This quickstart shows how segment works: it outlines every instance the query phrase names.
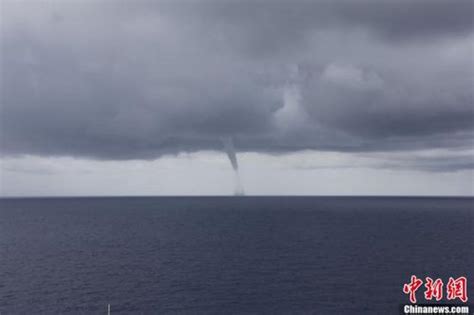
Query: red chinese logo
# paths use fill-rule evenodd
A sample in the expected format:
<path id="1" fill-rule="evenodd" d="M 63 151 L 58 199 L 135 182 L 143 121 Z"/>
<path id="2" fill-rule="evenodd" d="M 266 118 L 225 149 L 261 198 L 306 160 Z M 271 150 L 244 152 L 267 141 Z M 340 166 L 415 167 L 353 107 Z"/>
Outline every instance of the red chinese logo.
<path id="1" fill-rule="evenodd" d="M 460 277 L 454 280 L 451 276 L 447 284 L 447 296 L 448 300 L 453 300 L 457 298 L 458 298 L 463 302 L 467 302 L 468 299 L 467 294 L 467 281 L 466 277 Z"/>
<path id="2" fill-rule="evenodd" d="M 442 299 L 443 295 L 443 290 L 442 292 L 443 285 L 443 281 L 439 278 L 435 280 L 434 282 L 432 278 L 429 277 L 425 277 L 426 281 L 425 285 L 426 289 L 424 293 L 425 299 L 428 300 L 432 300 L 433 297 L 436 298 L 436 301 L 440 301 Z"/>
<path id="3" fill-rule="evenodd" d="M 406 294 L 409 294 L 410 298 L 410 300 L 412 303 L 416 303 L 416 296 L 415 294 L 416 292 L 422 284 L 424 282 L 420 279 L 419 279 L 414 275 L 412 275 L 411 278 L 411 282 L 408 284 L 404 284 L 403 288 L 403 292 Z"/>
<path id="4" fill-rule="evenodd" d="M 450 277 L 446 286 L 447 300 L 454 300 L 458 298 L 464 303 L 468 301 L 467 290 L 467 277 L 460 277 L 456 279 Z M 444 284 L 442 280 L 438 278 L 439 279 L 434 280 L 430 277 L 426 277 L 424 296 L 426 300 L 432 300 L 433 298 L 437 301 L 442 300 L 443 296 L 443 288 Z M 410 283 L 404 284 L 403 287 L 403 292 L 409 295 L 410 302 L 414 304 L 417 302 L 416 295 L 416 291 L 420 288 L 423 283 L 423 281 L 412 274 Z"/>

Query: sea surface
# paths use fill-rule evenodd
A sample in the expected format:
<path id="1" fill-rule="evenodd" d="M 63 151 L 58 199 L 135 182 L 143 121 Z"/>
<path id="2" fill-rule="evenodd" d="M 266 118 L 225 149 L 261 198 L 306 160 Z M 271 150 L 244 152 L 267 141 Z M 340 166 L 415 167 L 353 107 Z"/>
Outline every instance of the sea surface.
<path id="1" fill-rule="evenodd" d="M 0 314 L 106 314 L 109 303 L 113 314 L 399 314 L 400 305 L 410 302 L 402 291 L 402 285 L 410 281 L 410 276 L 442 278 L 446 283 L 449 277 L 467 276 L 469 282 L 468 295 L 474 301 L 474 198 L 323 197 L 125 197 L 121 198 L 60 198 L 0 199 Z M 421 288 L 417 293 L 418 300 L 425 303 Z"/>

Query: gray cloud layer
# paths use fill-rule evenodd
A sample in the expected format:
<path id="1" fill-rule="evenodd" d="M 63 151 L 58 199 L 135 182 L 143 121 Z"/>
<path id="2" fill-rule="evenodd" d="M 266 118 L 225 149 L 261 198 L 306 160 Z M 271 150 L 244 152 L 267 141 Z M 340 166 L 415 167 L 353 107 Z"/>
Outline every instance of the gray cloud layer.
<path id="1" fill-rule="evenodd" d="M 471 0 L 362 1 L 220 1 L 170 2 L 126 1 L 16 2 L 2 1 L 1 56 L 1 151 L 3 155 L 21 154 L 82 156 L 103 159 L 155 158 L 163 154 L 206 149 L 222 149 L 222 137 L 232 137 L 240 150 L 266 152 L 286 152 L 304 149 L 347 151 L 384 151 L 441 148 L 463 149 L 473 147 L 473 5 Z M 464 156 L 455 163 L 472 169 L 472 158 Z M 440 168 L 448 164 L 444 159 Z"/>

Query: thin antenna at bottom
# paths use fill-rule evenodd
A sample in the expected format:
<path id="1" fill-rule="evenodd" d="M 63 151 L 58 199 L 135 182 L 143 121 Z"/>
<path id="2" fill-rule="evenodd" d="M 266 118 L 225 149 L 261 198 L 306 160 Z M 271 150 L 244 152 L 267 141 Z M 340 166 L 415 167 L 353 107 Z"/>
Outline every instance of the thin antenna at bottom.
<path id="1" fill-rule="evenodd" d="M 107 315 L 110 315 L 110 304 L 108 304 L 108 308 Z"/>

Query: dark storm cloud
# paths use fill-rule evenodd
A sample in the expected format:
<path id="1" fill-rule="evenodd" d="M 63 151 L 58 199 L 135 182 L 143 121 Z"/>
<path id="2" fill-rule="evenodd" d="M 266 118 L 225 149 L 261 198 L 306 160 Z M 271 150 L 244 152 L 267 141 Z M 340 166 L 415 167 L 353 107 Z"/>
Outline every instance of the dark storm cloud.
<path id="1" fill-rule="evenodd" d="M 474 8 L 473 2 L 469 0 L 453 1 L 438 0 L 392 1 L 382 1 L 378 2 L 372 1 L 362 1 L 363 3 L 356 1 L 348 2 L 339 9 L 341 16 L 351 22 L 367 27 L 379 33 L 392 39 L 411 39 L 419 37 L 447 35 L 459 35 L 466 34 L 472 31 L 473 25 L 473 20 L 472 11 Z"/>
<path id="2" fill-rule="evenodd" d="M 188 22 L 206 24 L 213 30 L 209 33 L 226 42 L 229 47 L 253 54 L 261 53 L 265 57 L 280 50 L 287 51 L 293 47 L 302 43 L 312 32 L 331 29 L 348 30 L 362 30 L 367 31 L 383 40 L 391 41 L 416 40 L 427 40 L 442 36 L 461 36 L 471 33 L 474 25 L 473 13 L 474 5 L 471 0 L 457 0 L 453 1 L 439 0 L 358 0 L 280 1 L 202 1 L 162 5 L 155 9 L 171 13 Z M 150 3 L 146 3 L 139 12 L 150 11 Z"/>
<path id="3" fill-rule="evenodd" d="M 473 77 L 472 48 L 473 32 L 472 1 L 388 1 L 218 1 L 172 2 L 125 1 L 21 2 L 3 2 L 1 38 L 1 150 L 3 155 L 32 154 L 47 156 L 82 156 L 103 159 L 155 158 L 163 154 L 208 149 L 222 149 L 222 137 L 233 137 L 236 147 L 241 150 L 276 153 L 307 149 L 362 152 L 471 147 L 473 136 Z M 433 168 L 449 164 L 433 162 Z"/>
<path id="4" fill-rule="evenodd" d="M 395 161 L 388 163 L 378 165 L 378 167 L 386 169 L 404 170 L 409 169 L 426 171 L 433 172 L 455 172 L 467 170 L 474 169 L 474 163 L 473 159 L 471 154 L 471 156 L 459 156 L 444 158 L 431 158 L 407 160 Z"/>

